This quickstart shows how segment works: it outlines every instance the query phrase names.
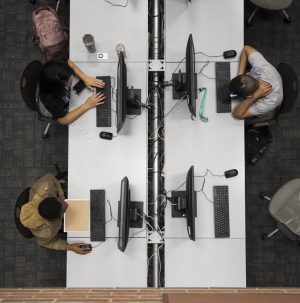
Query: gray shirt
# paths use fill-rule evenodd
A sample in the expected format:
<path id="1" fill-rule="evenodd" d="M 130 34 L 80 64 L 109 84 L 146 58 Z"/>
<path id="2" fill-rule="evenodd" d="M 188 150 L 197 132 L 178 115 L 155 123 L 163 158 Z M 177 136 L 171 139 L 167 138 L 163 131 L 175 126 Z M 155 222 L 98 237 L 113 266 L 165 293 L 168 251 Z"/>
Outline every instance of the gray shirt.
<path id="1" fill-rule="evenodd" d="M 280 75 L 273 65 L 272 65 L 263 57 L 261 53 L 257 52 L 254 52 L 249 55 L 248 60 L 252 67 L 250 71 L 250 75 L 256 79 L 260 79 L 271 84 L 272 88 L 271 93 L 265 97 L 259 99 L 249 107 L 249 112 L 255 116 L 259 116 L 264 115 L 268 113 L 273 110 L 281 104 L 283 97 L 282 79 Z"/>

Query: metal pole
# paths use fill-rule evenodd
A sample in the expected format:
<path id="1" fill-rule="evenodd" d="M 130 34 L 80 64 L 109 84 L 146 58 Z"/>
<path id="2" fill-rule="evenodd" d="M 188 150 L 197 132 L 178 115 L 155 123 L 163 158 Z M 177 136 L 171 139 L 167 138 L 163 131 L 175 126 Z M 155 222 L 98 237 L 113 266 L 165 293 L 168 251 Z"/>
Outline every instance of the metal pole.
<path id="1" fill-rule="evenodd" d="M 161 192 L 161 183 L 160 160 L 162 155 L 160 154 L 161 148 L 161 141 L 158 135 L 159 129 L 162 124 L 162 114 L 160 111 L 160 106 L 159 102 L 162 102 L 157 89 L 153 89 L 151 92 L 151 97 L 152 109 L 151 116 L 152 118 L 149 124 L 151 138 L 152 142 L 149 150 L 150 154 L 154 156 L 151 174 L 152 188 L 148 189 L 152 192 L 151 198 L 152 197 L 151 205 L 153 212 L 153 228 L 155 231 L 160 230 L 160 219 L 158 215 L 159 209 L 159 199 L 157 199 Z M 152 0 L 151 6 L 152 6 L 151 14 L 150 18 L 152 18 L 152 27 L 151 31 L 152 35 L 151 42 L 151 53 L 150 55 L 152 60 L 159 60 L 159 52 L 161 44 L 160 30 L 160 11 L 159 0 Z M 153 287 L 161 287 L 160 275 L 161 269 L 161 261 L 158 254 L 160 253 L 158 250 L 160 243 L 150 243 L 151 247 L 152 265 L 152 281 Z M 159 81 L 159 71 L 153 71 L 152 74 L 153 77 L 151 82 L 149 82 L 150 87 L 154 88 L 158 87 Z"/>

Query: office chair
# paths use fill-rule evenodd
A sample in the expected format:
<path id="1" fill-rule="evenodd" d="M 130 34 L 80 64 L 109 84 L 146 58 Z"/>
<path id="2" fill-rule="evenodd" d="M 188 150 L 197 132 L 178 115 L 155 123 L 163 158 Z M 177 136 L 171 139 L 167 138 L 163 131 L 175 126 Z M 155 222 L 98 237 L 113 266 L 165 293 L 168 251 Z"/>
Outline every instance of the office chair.
<path id="1" fill-rule="evenodd" d="M 38 113 L 38 120 L 45 120 L 48 122 L 46 127 L 42 135 L 43 139 L 47 138 L 50 125 L 53 120 L 51 115 L 40 100 L 39 98 L 38 87 L 39 76 L 41 71 L 42 65 L 40 61 L 36 60 L 27 65 L 21 77 L 20 86 L 21 94 L 24 101 L 28 108 Z"/>
<path id="2" fill-rule="evenodd" d="M 290 23 L 291 19 L 287 13 L 285 9 L 289 7 L 292 4 L 293 0 L 250 0 L 251 4 L 252 3 L 256 6 L 254 10 L 251 14 L 249 18 L 246 23 L 247 26 L 252 26 L 253 24 L 252 22 L 255 15 L 259 8 L 262 8 L 268 10 L 281 11 L 284 16 L 284 22 L 286 23 Z"/>
<path id="3" fill-rule="evenodd" d="M 278 71 L 281 76 L 282 80 L 283 88 L 283 100 L 280 106 L 276 108 L 271 112 L 264 116 L 258 117 L 252 117 L 244 120 L 246 125 L 251 125 L 254 127 L 258 127 L 267 125 L 271 125 L 275 124 L 279 115 L 288 113 L 292 111 L 294 105 L 298 95 L 298 81 L 297 76 L 293 69 L 289 65 L 284 63 L 280 63 L 277 68 Z"/>
<path id="4" fill-rule="evenodd" d="M 60 3 L 61 0 L 54 0 L 57 2 L 56 7 L 56 11 L 57 13 Z M 36 0 L 30 0 L 28 1 L 32 4 L 35 4 L 36 2 Z"/>
<path id="5" fill-rule="evenodd" d="M 16 226 L 19 232 L 26 238 L 33 238 L 34 236 L 31 231 L 22 224 L 19 217 L 20 215 L 21 207 L 25 204 L 29 202 L 29 196 L 30 188 L 28 187 L 20 194 L 16 202 L 14 210 L 14 217 Z"/>
<path id="6" fill-rule="evenodd" d="M 273 231 L 268 234 L 264 232 L 261 236 L 262 240 L 266 240 L 274 235 L 279 231 L 289 238 L 294 241 L 300 241 L 300 179 L 293 179 L 280 187 L 272 197 L 273 198 L 268 197 L 265 193 L 260 193 L 261 198 L 269 201 L 269 214 L 274 218 L 277 223 L 277 228 Z"/>

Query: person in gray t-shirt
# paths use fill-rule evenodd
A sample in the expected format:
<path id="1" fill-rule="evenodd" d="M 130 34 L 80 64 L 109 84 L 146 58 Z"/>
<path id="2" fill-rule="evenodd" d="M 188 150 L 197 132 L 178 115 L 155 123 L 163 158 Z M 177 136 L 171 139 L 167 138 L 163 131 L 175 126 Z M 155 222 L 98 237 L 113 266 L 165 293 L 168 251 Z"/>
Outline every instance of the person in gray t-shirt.
<path id="1" fill-rule="evenodd" d="M 244 46 L 240 58 L 238 76 L 231 80 L 229 88 L 230 92 L 246 98 L 233 110 L 233 117 L 241 119 L 256 116 L 264 116 L 272 111 L 281 104 L 283 97 L 282 79 L 277 70 L 254 48 L 250 46 Z M 252 67 L 249 73 L 245 74 L 246 66 L 249 61 Z"/>

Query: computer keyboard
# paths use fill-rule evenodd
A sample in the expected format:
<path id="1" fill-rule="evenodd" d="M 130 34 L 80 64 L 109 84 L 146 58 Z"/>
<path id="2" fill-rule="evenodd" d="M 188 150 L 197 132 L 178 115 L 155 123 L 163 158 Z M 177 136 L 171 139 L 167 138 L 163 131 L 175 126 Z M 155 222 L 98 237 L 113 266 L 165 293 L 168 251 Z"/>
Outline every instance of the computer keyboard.
<path id="1" fill-rule="evenodd" d="M 229 91 L 230 75 L 230 62 L 216 62 L 215 66 L 216 78 L 216 91 L 217 109 L 217 113 L 230 113 L 231 111 L 231 100 Z"/>
<path id="2" fill-rule="evenodd" d="M 96 113 L 97 127 L 110 127 L 111 125 L 111 80 L 110 76 L 97 76 L 96 78 L 101 80 L 105 82 L 105 86 L 102 88 L 96 88 L 96 93 L 102 92 L 107 97 L 104 99 L 104 103 L 96 107 Z"/>
<path id="3" fill-rule="evenodd" d="M 215 233 L 215 237 L 218 238 L 225 238 L 230 237 L 230 233 L 229 212 L 229 201 L 228 186 L 214 186 L 213 188 L 214 204 L 214 213 Z"/>
<path id="4" fill-rule="evenodd" d="M 106 204 L 105 197 L 105 190 L 91 190 L 90 193 L 90 240 L 93 241 L 105 241 L 105 202 Z"/>

